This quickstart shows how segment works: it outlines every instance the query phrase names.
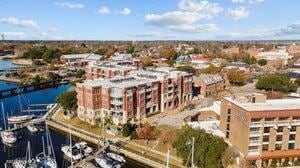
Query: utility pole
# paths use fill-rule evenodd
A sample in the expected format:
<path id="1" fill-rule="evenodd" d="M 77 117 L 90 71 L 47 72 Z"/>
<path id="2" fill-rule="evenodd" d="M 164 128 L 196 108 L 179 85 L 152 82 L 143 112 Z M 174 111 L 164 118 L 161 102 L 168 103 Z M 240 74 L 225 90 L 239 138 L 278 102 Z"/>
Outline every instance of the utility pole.
<path id="1" fill-rule="evenodd" d="M 169 160 L 170 154 L 170 150 L 168 148 L 167 157 L 166 168 L 169 168 Z"/>

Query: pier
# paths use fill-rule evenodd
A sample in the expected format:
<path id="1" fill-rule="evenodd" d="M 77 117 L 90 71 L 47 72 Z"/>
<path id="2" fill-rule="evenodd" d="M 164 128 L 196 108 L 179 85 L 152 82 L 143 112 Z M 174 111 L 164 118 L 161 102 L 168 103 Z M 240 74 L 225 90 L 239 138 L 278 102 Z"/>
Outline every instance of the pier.
<path id="1" fill-rule="evenodd" d="M 49 88 L 54 87 L 61 85 L 67 84 L 71 81 L 62 81 L 58 80 L 56 81 L 52 81 L 39 83 L 31 84 L 14 88 L 7 89 L 3 90 L 0 90 L 0 99 L 3 98 L 11 97 L 12 96 L 17 96 L 15 95 L 26 93 L 38 90 L 41 90 Z"/>

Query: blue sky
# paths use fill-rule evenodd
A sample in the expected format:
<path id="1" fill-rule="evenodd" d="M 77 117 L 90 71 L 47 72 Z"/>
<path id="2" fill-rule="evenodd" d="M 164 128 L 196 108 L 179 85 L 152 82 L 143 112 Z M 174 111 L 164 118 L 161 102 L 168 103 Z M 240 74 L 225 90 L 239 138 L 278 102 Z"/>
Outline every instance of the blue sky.
<path id="1" fill-rule="evenodd" d="M 0 0 L 0 34 L 4 34 L 6 39 L 43 40 L 131 40 L 135 39 L 140 40 L 240 40 L 267 39 L 300 39 L 300 14 L 299 10 L 300 4 L 300 0 Z"/>

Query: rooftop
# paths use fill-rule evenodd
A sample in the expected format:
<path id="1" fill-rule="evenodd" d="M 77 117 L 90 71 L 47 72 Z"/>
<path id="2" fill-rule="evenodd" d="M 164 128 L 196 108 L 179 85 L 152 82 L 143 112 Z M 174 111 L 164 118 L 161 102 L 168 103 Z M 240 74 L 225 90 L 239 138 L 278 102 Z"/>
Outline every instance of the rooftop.
<path id="1" fill-rule="evenodd" d="M 224 133 L 219 129 L 219 127 L 220 121 L 213 120 L 211 121 L 192 122 L 188 122 L 187 124 L 193 128 L 194 129 L 201 129 L 205 130 L 206 133 L 210 133 L 217 136 L 221 137 L 225 137 Z"/>
<path id="2" fill-rule="evenodd" d="M 300 98 L 286 99 L 277 99 L 267 100 L 264 102 L 255 103 L 247 102 L 240 102 L 236 99 L 232 99 L 231 97 L 224 97 L 224 99 L 246 110 L 247 111 L 264 111 L 283 110 L 300 110 Z"/>

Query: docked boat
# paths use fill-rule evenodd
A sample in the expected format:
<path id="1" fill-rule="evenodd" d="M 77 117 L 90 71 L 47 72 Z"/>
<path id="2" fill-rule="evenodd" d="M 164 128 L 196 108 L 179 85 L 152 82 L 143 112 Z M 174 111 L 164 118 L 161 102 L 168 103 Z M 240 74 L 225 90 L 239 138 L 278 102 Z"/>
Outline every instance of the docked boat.
<path id="1" fill-rule="evenodd" d="M 117 161 L 121 163 L 125 163 L 126 161 L 124 157 L 120 155 L 113 153 L 107 153 L 106 155 L 110 158 Z"/>
<path id="2" fill-rule="evenodd" d="M 35 133 L 38 132 L 38 128 L 32 125 L 28 125 L 27 128 L 31 133 Z"/>
<path id="3" fill-rule="evenodd" d="M 79 142 L 74 145 L 80 150 L 83 151 L 85 156 L 90 155 L 93 151 L 93 149 L 92 148 L 88 146 L 86 142 Z"/>
<path id="4" fill-rule="evenodd" d="M 48 104 L 46 108 L 48 109 L 51 109 L 54 105 L 55 104 L 49 104 L 49 106 Z"/>
<path id="5" fill-rule="evenodd" d="M 34 118 L 34 115 L 23 115 L 19 116 L 16 116 L 8 117 L 8 119 L 7 119 L 9 123 L 20 123 L 28 121 Z"/>
<path id="6" fill-rule="evenodd" d="M 114 160 L 110 158 L 103 155 L 102 157 L 95 157 L 95 160 L 98 165 L 102 168 L 121 168 L 122 166 L 121 164 Z"/>
<path id="7" fill-rule="evenodd" d="M 12 144 L 16 142 L 17 140 L 17 138 L 13 132 L 9 131 L 3 131 L 2 133 L 1 131 L 1 136 L 3 143 L 8 144 Z"/>

